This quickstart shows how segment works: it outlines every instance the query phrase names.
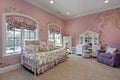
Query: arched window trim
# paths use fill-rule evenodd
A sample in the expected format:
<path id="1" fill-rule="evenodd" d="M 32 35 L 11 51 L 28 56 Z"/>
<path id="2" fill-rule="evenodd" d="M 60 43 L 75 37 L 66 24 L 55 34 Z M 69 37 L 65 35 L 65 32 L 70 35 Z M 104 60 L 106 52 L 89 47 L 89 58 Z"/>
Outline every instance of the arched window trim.
<path id="1" fill-rule="evenodd" d="M 48 30 L 48 42 L 49 40 L 49 27 L 53 25 L 55 25 L 55 26 L 60 28 L 61 40 L 61 47 L 62 45 L 62 37 L 61 26 L 59 24 L 52 22 L 53 23 L 49 23 L 47 26 Z M 58 47 L 60 46 L 55 46 L 57 47 Z M 55 45 L 55 41 L 54 44 Z"/>
<path id="2" fill-rule="evenodd" d="M 20 54 L 20 52 L 18 53 L 14 53 L 16 54 L 12 53 L 14 54 L 6 54 L 6 28 L 5 30 L 6 22 L 6 16 L 19 16 L 27 18 L 35 22 L 36 24 L 37 33 L 36 35 L 37 37 L 36 36 L 37 41 L 39 38 L 39 22 L 33 18 L 29 16 L 19 13 L 9 12 L 11 13 L 4 13 L 2 16 L 2 51 L 3 49 L 2 54 L 3 52 L 2 56 L 4 57 L 5 56 L 9 56 L 13 55 Z"/>

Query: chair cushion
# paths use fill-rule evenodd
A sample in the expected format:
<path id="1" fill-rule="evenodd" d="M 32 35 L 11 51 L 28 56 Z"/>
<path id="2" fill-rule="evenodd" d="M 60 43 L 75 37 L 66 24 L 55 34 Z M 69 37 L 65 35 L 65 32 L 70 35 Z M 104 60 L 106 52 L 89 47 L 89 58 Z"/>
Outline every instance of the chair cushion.
<path id="1" fill-rule="evenodd" d="M 118 49 L 116 48 L 112 48 L 108 47 L 105 53 L 108 53 L 112 54 Z"/>
<path id="2" fill-rule="evenodd" d="M 100 56 L 108 58 L 112 58 L 112 54 L 106 53 L 100 53 Z"/>

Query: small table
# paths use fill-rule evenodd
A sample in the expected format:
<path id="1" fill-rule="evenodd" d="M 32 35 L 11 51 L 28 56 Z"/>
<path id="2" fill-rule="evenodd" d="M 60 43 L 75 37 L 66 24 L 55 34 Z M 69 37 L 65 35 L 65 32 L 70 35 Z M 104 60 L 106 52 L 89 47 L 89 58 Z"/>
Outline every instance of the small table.
<path id="1" fill-rule="evenodd" d="M 84 50 L 82 56 L 86 58 L 90 58 L 91 56 L 91 52 L 88 50 Z"/>

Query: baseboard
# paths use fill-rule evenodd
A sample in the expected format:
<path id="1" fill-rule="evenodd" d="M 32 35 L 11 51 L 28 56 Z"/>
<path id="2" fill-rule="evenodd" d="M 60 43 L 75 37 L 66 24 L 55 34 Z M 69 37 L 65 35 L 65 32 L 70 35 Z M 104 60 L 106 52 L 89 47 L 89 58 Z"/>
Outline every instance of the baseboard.
<path id="1" fill-rule="evenodd" d="M 20 67 L 20 63 L 18 64 L 12 65 L 2 68 L 0 68 L 0 74 L 2 74 L 16 69 Z"/>

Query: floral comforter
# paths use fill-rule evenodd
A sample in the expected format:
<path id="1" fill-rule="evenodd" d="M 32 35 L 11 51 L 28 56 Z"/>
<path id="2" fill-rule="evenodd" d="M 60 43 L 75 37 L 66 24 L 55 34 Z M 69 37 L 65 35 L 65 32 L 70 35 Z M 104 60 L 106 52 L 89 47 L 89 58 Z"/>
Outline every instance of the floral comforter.
<path id="1" fill-rule="evenodd" d="M 31 61 L 36 63 L 36 67 L 37 66 L 48 63 L 49 62 L 51 62 L 61 58 L 68 55 L 68 53 L 66 49 L 63 48 L 59 48 L 61 49 L 58 49 L 46 52 L 32 52 L 34 51 L 29 52 L 25 51 L 23 55 L 25 58 L 30 60 Z"/>

